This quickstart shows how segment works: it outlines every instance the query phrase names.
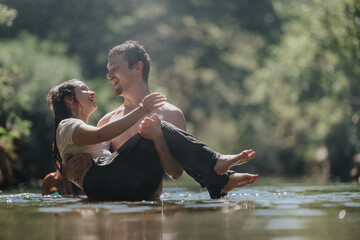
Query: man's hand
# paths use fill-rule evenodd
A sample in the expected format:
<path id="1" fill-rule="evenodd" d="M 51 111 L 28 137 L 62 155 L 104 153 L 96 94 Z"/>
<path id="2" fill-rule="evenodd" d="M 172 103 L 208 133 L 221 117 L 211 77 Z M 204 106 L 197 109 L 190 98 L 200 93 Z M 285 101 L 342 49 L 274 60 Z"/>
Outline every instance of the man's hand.
<path id="1" fill-rule="evenodd" d="M 162 136 L 163 133 L 161 127 L 161 120 L 160 120 L 158 115 L 156 114 L 154 114 L 150 117 L 146 117 L 141 123 L 138 128 L 141 135 L 143 137 L 149 140 L 151 140 L 153 141 Z"/>
<path id="2" fill-rule="evenodd" d="M 139 132 L 141 136 L 145 138 L 153 141 L 160 160 L 161 165 L 166 173 L 170 178 L 174 180 L 178 179 L 182 175 L 183 169 L 179 163 L 175 159 L 173 156 L 165 139 L 165 137 L 161 127 L 161 121 L 156 113 L 151 116 L 144 119 L 139 126 Z"/>
<path id="3" fill-rule="evenodd" d="M 66 154 L 65 157 L 64 162 L 62 166 L 62 171 L 65 176 L 71 181 L 77 181 L 80 177 L 85 168 L 86 168 L 91 164 L 92 158 L 91 154 L 86 153 L 82 153 L 80 154 L 76 154 L 74 155 L 70 154 Z"/>

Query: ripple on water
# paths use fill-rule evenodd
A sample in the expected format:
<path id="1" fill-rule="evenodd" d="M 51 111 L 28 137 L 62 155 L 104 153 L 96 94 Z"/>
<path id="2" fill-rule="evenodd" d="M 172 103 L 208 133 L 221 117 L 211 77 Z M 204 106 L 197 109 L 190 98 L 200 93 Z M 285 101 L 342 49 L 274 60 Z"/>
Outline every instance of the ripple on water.
<path id="1" fill-rule="evenodd" d="M 140 236 L 160 236 L 153 239 L 191 239 L 191 237 L 199 239 L 270 239 L 274 240 L 287 239 L 293 240 L 304 239 L 351 239 L 359 234 L 360 208 L 360 187 L 349 185 L 343 186 L 294 186 L 290 185 L 270 186 L 254 186 L 233 191 L 226 197 L 216 200 L 211 200 L 205 190 L 192 191 L 186 188 L 165 188 L 160 201 L 118 202 L 88 202 L 84 196 L 78 197 L 43 196 L 39 193 L 0 194 L 0 221 L 5 227 L 7 231 L 0 236 L 14 236 L 22 234 L 20 239 L 26 239 L 33 234 L 38 237 L 39 229 L 48 229 L 52 235 L 60 233 L 65 234 L 62 239 L 79 239 L 78 235 L 85 239 L 100 239 L 104 236 L 121 236 L 125 231 L 130 234 L 143 234 Z M 73 231 L 76 238 L 69 238 Z M 136 235 L 126 235 L 130 238 Z M 50 227 L 43 227 L 46 223 Z"/>
<path id="2" fill-rule="evenodd" d="M 253 187 L 240 189 L 232 192 L 226 197 L 218 200 L 210 200 L 207 191 L 190 191 L 185 188 L 178 187 L 172 188 L 164 188 L 164 192 L 160 201 L 124 202 L 110 202 L 93 203 L 87 202 L 85 196 L 75 197 L 47 196 L 43 196 L 38 193 L 0 194 L 0 203 L 8 207 L 21 206 L 38 206 L 40 212 L 65 212 L 74 211 L 74 209 L 84 208 L 103 209 L 111 213 L 140 212 L 148 211 L 158 206 L 174 207 L 186 209 L 217 209 L 221 208 L 228 209 L 252 209 L 251 205 L 256 205 L 255 214 L 262 215 L 279 215 L 284 216 L 288 215 L 303 216 L 320 216 L 325 213 L 320 208 L 332 208 L 341 206 L 357 208 L 360 207 L 360 197 L 359 186 L 349 185 L 319 186 L 279 186 Z M 303 206 L 316 205 L 317 211 L 311 210 Z"/>
<path id="3" fill-rule="evenodd" d="M 30 206 L 47 207 L 47 206 L 51 207 L 51 206 L 55 207 L 59 205 L 60 204 L 65 204 L 77 202 L 85 198 L 83 197 L 72 197 L 50 196 L 43 196 L 39 193 L 20 193 L 18 194 L 0 194 L 0 205 L 6 203 L 4 204 L 8 204 L 11 203 L 11 207 L 18 206 L 23 206 L 21 207 Z"/>
<path id="4" fill-rule="evenodd" d="M 259 209 L 254 211 L 256 212 L 252 213 L 257 216 L 325 216 L 326 214 L 326 212 L 321 210 L 313 209 L 300 208 L 298 209 Z"/>
<path id="5" fill-rule="evenodd" d="M 110 211 L 109 209 L 109 213 L 130 213 L 143 212 L 147 211 L 152 210 L 152 207 L 148 206 L 137 206 L 139 207 L 134 207 L 118 208 L 112 208 Z"/>
<path id="6" fill-rule="evenodd" d="M 344 203 L 344 206 L 349 207 L 360 207 L 360 202 L 348 202 Z"/>
<path id="7" fill-rule="evenodd" d="M 307 238 L 299 236 L 285 236 L 283 237 L 278 237 L 270 238 L 270 240 L 306 240 Z"/>
<path id="8" fill-rule="evenodd" d="M 266 230 L 295 230 L 304 229 L 305 227 L 304 223 L 301 219 L 295 218 L 274 218 L 276 219 L 271 219 L 265 227 Z"/>
<path id="9" fill-rule="evenodd" d="M 70 212 L 73 210 L 71 208 L 65 207 L 41 207 L 37 210 L 40 212 L 47 213 L 58 213 L 63 212 L 61 213 Z"/>

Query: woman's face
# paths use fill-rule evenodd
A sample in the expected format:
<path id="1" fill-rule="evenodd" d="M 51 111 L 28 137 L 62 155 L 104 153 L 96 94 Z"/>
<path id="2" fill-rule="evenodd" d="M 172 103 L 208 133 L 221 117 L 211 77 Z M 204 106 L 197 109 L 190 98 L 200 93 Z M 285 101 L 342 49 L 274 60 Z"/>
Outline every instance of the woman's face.
<path id="1" fill-rule="evenodd" d="M 84 113 L 89 115 L 94 112 L 97 108 L 97 106 L 95 102 L 95 92 L 90 90 L 89 89 L 87 85 L 81 81 L 77 81 L 75 84 L 75 96 L 78 102 L 81 106 L 78 110 Z"/>

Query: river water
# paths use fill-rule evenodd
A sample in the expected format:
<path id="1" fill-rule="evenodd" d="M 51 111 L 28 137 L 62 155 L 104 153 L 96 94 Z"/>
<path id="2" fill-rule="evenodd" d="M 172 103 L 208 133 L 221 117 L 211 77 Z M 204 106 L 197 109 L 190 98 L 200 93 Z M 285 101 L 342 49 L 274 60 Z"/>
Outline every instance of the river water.
<path id="1" fill-rule="evenodd" d="M 325 184 L 313 184 L 297 182 L 286 183 L 282 182 L 274 184 L 258 184 L 231 192 L 227 197 L 217 200 L 210 200 L 207 192 L 194 185 L 190 186 L 171 183 L 165 185 L 164 192 L 160 201 L 128 202 L 87 202 L 85 196 L 77 197 L 43 196 L 38 192 L 0 193 L 0 239 L 87 239 L 91 240 L 110 239 L 167 239 L 171 240 L 196 239 L 286 239 L 294 240 L 313 239 L 359 239 L 360 233 L 360 185 L 349 183 Z"/>

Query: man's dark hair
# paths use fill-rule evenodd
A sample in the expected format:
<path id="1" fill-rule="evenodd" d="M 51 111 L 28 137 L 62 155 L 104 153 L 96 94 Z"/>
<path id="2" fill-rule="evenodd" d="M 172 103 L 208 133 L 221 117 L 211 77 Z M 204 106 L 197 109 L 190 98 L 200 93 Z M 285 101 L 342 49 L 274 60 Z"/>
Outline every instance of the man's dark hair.
<path id="1" fill-rule="evenodd" d="M 120 45 L 116 46 L 109 51 L 108 58 L 109 59 L 114 55 L 123 55 L 124 59 L 128 62 L 128 65 L 129 69 L 133 69 L 132 68 L 137 62 L 141 61 L 143 64 L 142 77 L 145 83 L 148 83 L 148 78 L 150 70 L 151 62 L 151 60 L 148 53 L 147 53 L 145 49 L 139 42 L 131 40 L 129 40 Z"/>

